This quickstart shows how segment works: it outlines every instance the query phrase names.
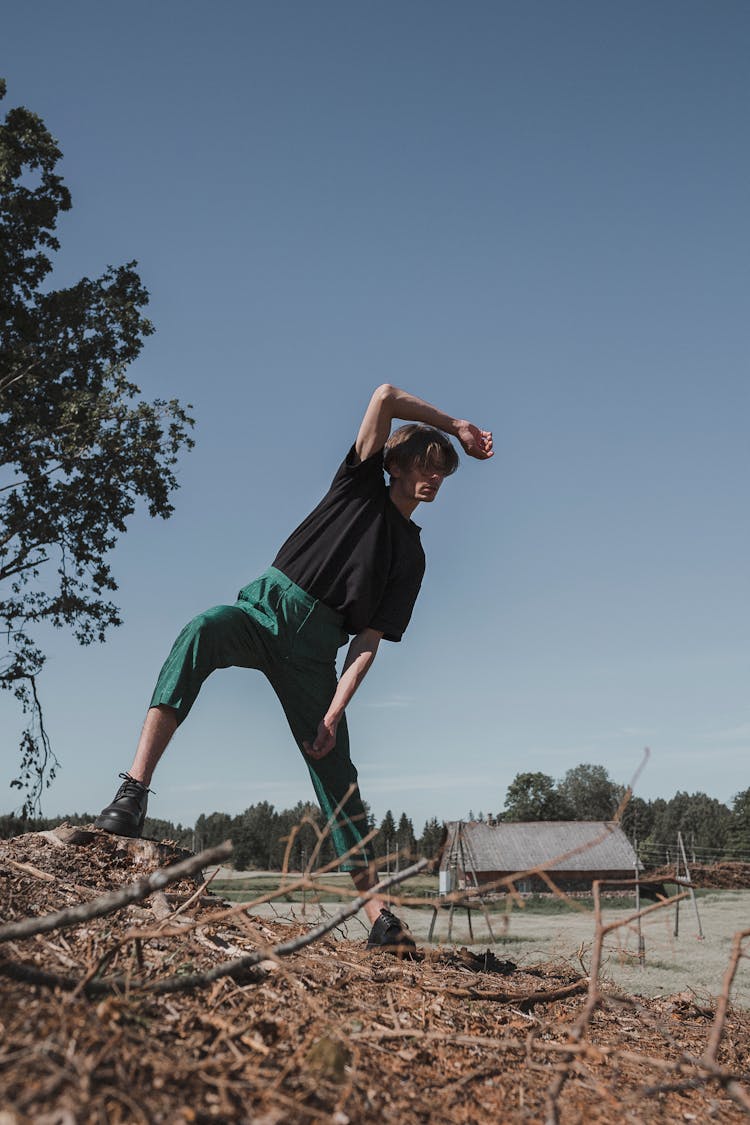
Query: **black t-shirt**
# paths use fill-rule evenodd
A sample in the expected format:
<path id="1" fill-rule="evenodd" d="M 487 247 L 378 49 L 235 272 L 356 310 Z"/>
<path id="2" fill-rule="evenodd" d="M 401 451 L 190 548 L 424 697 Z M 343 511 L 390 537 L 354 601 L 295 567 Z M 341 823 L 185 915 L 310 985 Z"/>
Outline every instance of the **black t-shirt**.
<path id="1" fill-rule="evenodd" d="M 420 539 L 420 527 L 402 515 L 390 499 L 383 473 L 383 450 L 359 463 L 353 446 L 336 474 L 328 492 L 314 510 L 289 537 L 278 552 L 273 565 L 304 590 L 344 616 L 344 627 L 354 635 L 369 627 L 379 630 L 387 640 L 399 641 L 409 622 L 425 569 L 425 558 Z"/>

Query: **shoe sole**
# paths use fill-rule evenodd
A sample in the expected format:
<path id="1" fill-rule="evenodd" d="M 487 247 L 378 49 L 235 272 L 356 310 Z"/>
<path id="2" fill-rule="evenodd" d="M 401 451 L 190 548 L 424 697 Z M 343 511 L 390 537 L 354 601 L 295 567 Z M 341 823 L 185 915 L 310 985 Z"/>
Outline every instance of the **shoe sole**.
<path id="1" fill-rule="evenodd" d="M 142 825 L 134 827 L 122 823 L 114 818 L 107 818 L 101 817 L 94 821 L 94 827 L 107 833 L 134 839 L 141 838 L 143 827 Z"/>

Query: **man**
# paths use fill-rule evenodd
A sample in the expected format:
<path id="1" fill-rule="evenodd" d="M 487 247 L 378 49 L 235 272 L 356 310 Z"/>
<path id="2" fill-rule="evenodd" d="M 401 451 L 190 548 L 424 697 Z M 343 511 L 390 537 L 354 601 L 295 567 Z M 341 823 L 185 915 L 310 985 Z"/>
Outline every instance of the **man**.
<path id="1" fill-rule="evenodd" d="M 399 642 L 410 618 L 425 568 L 418 526 L 410 519 L 418 504 L 433 502 L 445 477 L 457 469 L 458 457 L 448 435 L 454 436 L 467 454 L 482 461 L 493 456 L 492 434 L 447 414 L 388 383 L 373 393 L 355 441 L 322 501 L 281 547 L 270 569 L 241 591 L 234 605 L 217 606 L 192 620 L 180 634 L 159 676 L 132 765 L 114 799 L 94 823 L 102 830 L 128 836 L 141 836 L 152 773 L 178 725 L 185 719 L 205 679 L 216 668 L 238 666 L 263 670 L 279 698 L 296 741 L 305 758 L 322 811 L 332 824 L 333 843 L 359 891 L 366 892 L 378 882 L 372 852 L 362 841 L 368 829 L 349 749 L 345 710 L 372 663 L 382 639 Z M 409 951 L 414 942 L 380 899 L 373 896 L 364 906 L 372 927 L 367 946 Z M 353 634 L 339 679 L 335 667 L 336 651 Z M 411 424 L 390 433 L 394 418 Z M 391 476 L 389 488 L 383 479 L 383 469 Z"/>

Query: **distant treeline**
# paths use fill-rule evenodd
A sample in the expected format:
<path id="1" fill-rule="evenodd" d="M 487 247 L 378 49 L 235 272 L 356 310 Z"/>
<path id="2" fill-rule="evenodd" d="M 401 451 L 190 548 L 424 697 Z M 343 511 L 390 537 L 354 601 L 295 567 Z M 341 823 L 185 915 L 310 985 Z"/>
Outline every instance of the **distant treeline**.
<path id="1" fill-rule="evenodd" d="M 281 870 L 285 862 L 291 871 L 306 868 L 316 848 L 315 868 L 322 867 L 336 857 L 321 811 L 312 803 L 300 802 L 292 808 L 277 810 L 270 803 L 264 801 L 251 806 L 236 816 L 221 812 L 200 815 L 192 828 L 165 820 L 147 817 L 144 826 L 144 836 L 172 840 L 177 846 L 198 851 L 230 839 L 234 845 L 233 864 L 238 869 Z M 377 827 L 379 831 L 372 843 L 376 856 L 387 866 L 395 866 L 416 855 L 431 857 L 437 854 L 443 835 L 443 825 L 435 817 L 425 823 L 421 836 L 417 838 L 410 818 L 403 812 L 397 821 L 389 810 L 378 826 L 368 811 L 367 833 Z M 0 817 L 0 838 L 9 838 L 26 832 L 47 830 L 63 823 L 90 824 L 96 815 L 74 813 L 63 817 L 30 819 L 9 814 Z"/>
<path id="2" fill-rule="evenodd" d="M 498 819 L 514 821 L 553 820 L 610 820 L 619 813 L 624 831 L 637 846 L 640 857 L 649 867 L 675 861 L 678 832 L 682 836 L 688 858 L 695 862 L 712 862 L 729 859 L 750 861 L 750 788 L 736 794 L 730 806 L 702 792 L 690 793 L 679 791 L 670 799 L 658 798 L 651 800 L 630 796 L 625 786 L 614 781 L 601 765 L 582 764 L 570 770 L 558 781 L 541 772 L 525 772 L 517 774 L 507 791 L 504 810 Z"/>
<path id="3" fill-rule="evenodd" d="M 682 837 L 689 861 L 702 863 L 729 860 L 750 861 L 750 788 L 738 793 L 730 806 L 704 793 L 677 792 L 671 799 L 628 797 L 625 787 L 613 781 L 603 766 L 583 764 L 570 770 L 558 781 L 541 772 L 519 772 L 507 790 L 504 810 L 496 814 L 470 811 L 464 819 L 490 822 L 550 820 L 611 820 L 620 812 L 622 826 L 648 867 L 675 861 L 678 832 Z M 292 808 L 278 810 L 264 800 L 233 816 L 220 811 L 200 815 L 192 827 L 147 817 L 143 834 L 154 838 L 173 840 L 178 846 L 197 851 L 231 838 L 234 846 L 234 865 L 239 869 L 280 870 L 285 862 L 292 871 L 306 867 L 317 847 L 316 868 L 334 860 L 334 851 L 320 811 L 315 804 L 300 802 Z M 378 825 L 368 810 L 368 830 L 379 828 L 373 844 L 377 858 L 394 866 L 414 856 L 435 857 L 443 838 L 443 824 L 435 816 L 428 820 L 417 837 L 412 820 L 403 811 L 397 818 L 389 809 Z M 74 813 L 65 817 L 30 819 L 9 814 L 0 817 L 0 839 L 50 828 L 65 821 L 75 824 L 91 823 L 95 815 Z"/>

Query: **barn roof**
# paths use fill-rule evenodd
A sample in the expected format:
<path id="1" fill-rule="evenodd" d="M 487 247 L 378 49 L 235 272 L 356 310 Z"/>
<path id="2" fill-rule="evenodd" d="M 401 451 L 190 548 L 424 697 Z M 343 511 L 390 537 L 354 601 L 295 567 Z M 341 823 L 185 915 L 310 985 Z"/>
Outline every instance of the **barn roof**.
<path id="1" fill-rule="evenodd" d="M 563 821 L 503 822 L 493 825 L 483 822 L 454 822 L 447 823 L 448 837 L 441 864 L 444 869 L 455 862 L 458 828 L 462 824 L 464 849 L 468 843 L 474 868 L 480 872 L 516 872 L 543 865 L 550 871 L 633 871 L 636 861 L 634 850 L 620 826 L 614 822 L 594 821 Z M 472 866 L 466 854 L 466 866 Z M 459 853 L 459 867 L 464 866 Z"/>

